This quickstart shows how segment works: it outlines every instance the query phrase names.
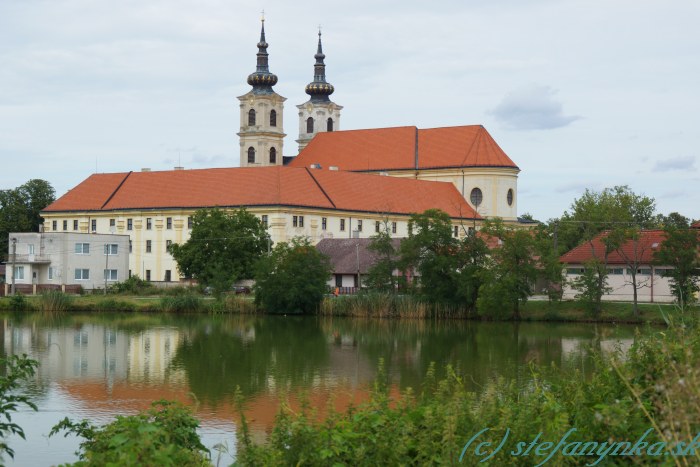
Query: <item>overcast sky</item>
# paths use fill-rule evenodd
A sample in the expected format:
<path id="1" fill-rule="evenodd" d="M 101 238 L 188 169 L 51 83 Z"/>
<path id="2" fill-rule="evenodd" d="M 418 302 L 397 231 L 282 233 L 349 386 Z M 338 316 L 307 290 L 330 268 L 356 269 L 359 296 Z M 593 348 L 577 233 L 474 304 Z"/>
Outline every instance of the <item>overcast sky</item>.
<path id="1" fill-rule="evenodd" d="M 543 219 L 558 216 L 585 190 L 627 184 L 635 191 L 655 198 L 659 212 L 678 211 L 687 216 L 700 219 L 700 2 L 693 0 L 568 0 L 464 0 L 451 2 L 354 0 L 321 2 L 201 0 L 0 0 L 0 189 L 13 188 L 34 177 L 49 180 L 60 196 L 95 171 L 166 170 L 180 163 L 187 168 L 238 166 L 239 96 L 247 92 L 246 76 L 254 71 L 262 8 L 265 12 L 270 69 L 280 78 L 275 90 L 286 98 L 284 154 L 296 155 L 298 124 L 295 105 L 305 102 L 304 86 L 312 79 L 318 24 L 322 25 L 328 80 L 336 87 L 332 99 L 343 107 L 341 130 L 412 125 L 424 128 L 482 123 L 520 168 L 518 211 Z"/>

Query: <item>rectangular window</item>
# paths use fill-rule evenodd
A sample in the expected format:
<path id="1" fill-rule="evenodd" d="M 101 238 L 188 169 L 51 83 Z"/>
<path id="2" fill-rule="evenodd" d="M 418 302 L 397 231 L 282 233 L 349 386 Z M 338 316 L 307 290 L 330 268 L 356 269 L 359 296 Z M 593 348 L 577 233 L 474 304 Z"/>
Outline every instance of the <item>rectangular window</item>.
<path id="1" fill-rule="evenodd" d="M 345 219 L 340 219 L 340 231 L 345 231 Z"/>
<path id="2" fill-rule="evenodd" d="M 147 230 L 151 230 L 152 228 L 152 218 L 146 218 L 146 228 Z"/>
<path id="3" fill-rule="evenodd" d="M 146 253 L 150 253 L 152 249 L 152 242 L 151 240 L 147 240 L 146 243 Z"/>
<path id="4" fill-rule="evenodd" d="M 55 220 L 53 221 L 52 222 L 52 230 L 55 231 L 57 230 L 57 221 Z"/>
<path id="5" fill-rule="evenodd" d="M 261 220 L 265 228 L 268 228 L 268 215 L 262 215 L 261 218 Z"/>
<path id="6" fill-rule="evenodd" d="M 454 226 L 453 229 L 453 233 L 454 237 L 458 237 L 459 235 L 459 226 Z"/>
<path id="7" fill-rule="evenodd" d="M 23 280 L 24 278 L 24 266 L 15 266 L 14 271 L 14 278 L 16 279 Z"/>
<path id="8" fill-rule="evenodd" d="M 358 220 L 357 223 L 357 229 L 360 233 L 362 230 L 363 226 L 363 222 L 362 220 Z"/>
<path id="9" fill-rule="evenodd" d="M 172 217 L 167 217 L 166 220 L 166 229 L 172 229 Z"/>
<path id="10" fill-rule="evenodd" d="M 342 287 L 342 275 L 338 274 L 336 274 L 335 277 L 335 283 L 336 287 Z"/>
<path id="11" fill-rule="evenodd" d="M 63 228 L 63 231 L 67 231 L 68 229 L 68 222 L 67 220 L 63 220 L 62 224 Z"/>
<path id="12" fill-rule="evenodd" d="M 171 270 L 165 270 L 165 275 L 164 280 L 167 282 L 171 282 L 172 278 L 171 277 Z"/>
<path id="13" fill-rule="evenodd" d="M 117 281 L 118 279 L 118 270 L 116 269 L 105 269 L 104 272 L 104 279 L 108 281 Z"/>
<path id="14" fill-rule="evenodd" d="M 107 255 L 117 255 L 118 253 L 118 244 L 105 244 L 104 247 L 104 254 Z"/>
<path id="15" fill-rule="evenodd" d="M 132 253 L 133 251 L 133 247 L 132 240 L 129 240 L 129 253 Z"/>
<path id="16" fill-rule="evenodd" d="M 304 216 L 299 216 L 299 227 L 304 227 Z"/>
<path id="17" fill-rule="evenodd" d="M 187 227 L 188 229 L 192 229 L 193 225 L 193 218 L 190 216 L 188 216 L 187 223 Z"/>
<path id="18" fill-rule="evenodd" d="M 34 244 L 29 244 L 27 245 L 28 249 L 28 253 L 29 255 L 33 255 L 35 253 Z"/>
<path id="19" fill-rule="evenodd" d="M 623 268 L 608 268 L 608 275 L 622 275 L 623 273 Z"/>
<path id="20" fill-rule="evenodd" d="M 321 228 L 322 230 L 326 230 L 327 228 L 327 219 L 326 217 L 322 217 L 321 224 Z"/>
<path id="21" fill-rule="evenodd" d="M 674 270 L 671 268 L 655 268 L 655 274 L 662 277 L 666 277 Z"/>
<path id="22" fill-rule="evenodd" d="M 169 249 L 172 244 L 172 240 L 166 240 L 166 247 L 165 249 L 166 253 L 169 252 Z"/>
<path id="23" fill-rule="evenodd" d="M 150 281 L 151 279 L 151 270 L 146 270 L 146 281 Z"/>
<path id="24" fill-rule="evenodd" d="M 380 232 L 380 221 L 376 221 L 375 224 L 375 232 L 378 233 Z"/>
<path id="25" fill-rule="evenodd" d="M 54 279 L 56 275 L 56 268 L 52 267 L 49 267 L 48 272 L 48 280 L 54 280 Z"/>
<path id="26" fill-rule="evenodd" d="M 566 270 L 567 274 L 572 275 L 580 275 L 584 273 L 584 268 L 567 268 Z"/>
<path id="27" fill-rule="evenodd" d="M 293 227 L 298 227 L 298 216 L 293 216 L 293 223 L 292 221 Z"/>
<path id="28" fill-rule="evenodd" d="M 128 218 L 127 221 L 127 230 L 133 230 L 133 220 L 132 218 Z"/>
<path id="29" fill-rule="evenodd" d="M 97 223 L 96 219 L 92 219 L 91 222 L 91 230 L 92 232 L 96 232 L 97 228 Z"/>
<path id="30" fill-rule="evenodd" d="M 89 280 L 89 269 L 75 269 L 75 280 Z"/>
<path id="31" fill-rule="evenodd" d="M 116 225 L 116 220 L 114 219 L 110 219 L 109 222 L 109 226 L 111 227 L 115 227 Z"/>
<path id="32" fill-rule="evenodd" d="M 397 233 L 397 222 L 392 222 L 392 233 Z"/>
<path id="33" fill-rule="evenodd" d="M 75 253 L 77 254 L 81 254 L 85 255 L 89 254 L 90 247 L 90 243 L 76 243 L 75 246 Z"/>
<path id="34" fill-rule="evenodd" d="M 73 230 L 75 231 L 79 230 L 79 222 L 78 220 L 74 220 L 73 223 Z"/>
<path id="35" fill-rule="evenodd" d="M 645 275 L 651 275 L 651 269 L 649 268 L 638 268 L 637 271 L 638 274 Z"/>

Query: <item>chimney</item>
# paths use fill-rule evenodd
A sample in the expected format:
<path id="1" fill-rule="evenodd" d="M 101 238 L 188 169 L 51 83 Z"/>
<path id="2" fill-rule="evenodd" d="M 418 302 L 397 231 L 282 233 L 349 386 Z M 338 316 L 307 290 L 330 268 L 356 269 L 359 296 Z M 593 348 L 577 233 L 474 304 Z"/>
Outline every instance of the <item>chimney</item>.
<path id="1" fill-rule="evenodd" d="M 174 169 L 175 171 L 184 170 L 184 167 L 182 166 L 175 166 Z"/>
<path id="2" fill-rule="evenodd" d="M 149 172 L 152 170 L 149 168 L 143 168 L 142 167 L 141 172 Z"/>
<path id="3" fill-rule="evenodd" d="M 338 167 L 336 166 L 329 166 L 329 170 L 334 171 L 338 171 Z"/>

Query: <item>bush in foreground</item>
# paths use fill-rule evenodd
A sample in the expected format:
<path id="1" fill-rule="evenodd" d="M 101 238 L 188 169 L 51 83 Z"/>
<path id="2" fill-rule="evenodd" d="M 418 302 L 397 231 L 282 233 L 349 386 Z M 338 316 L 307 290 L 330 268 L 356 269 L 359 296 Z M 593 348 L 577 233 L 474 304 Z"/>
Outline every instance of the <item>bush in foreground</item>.
<path id="1" fill-rule="evenodd" d="M 190 410 L 174 402 L 158 401 L 153 403 L 151 408 L 136 415 L 128 416 L 118 416 L 116 420 L 102 427 L 96 427 L 87 421 L 76 423 L 66 418 L 53 427 L 50 437 L 64 430 L 66 435 L 74 434 L 85 439 L 80 446 L 79 456 L 80 460 L 72 465 L 79 466 L 130 465 L 169 466 L 209 466 L 207 450 L 202 444 L 196 430 L 198 422 L 191 414 Z"/>

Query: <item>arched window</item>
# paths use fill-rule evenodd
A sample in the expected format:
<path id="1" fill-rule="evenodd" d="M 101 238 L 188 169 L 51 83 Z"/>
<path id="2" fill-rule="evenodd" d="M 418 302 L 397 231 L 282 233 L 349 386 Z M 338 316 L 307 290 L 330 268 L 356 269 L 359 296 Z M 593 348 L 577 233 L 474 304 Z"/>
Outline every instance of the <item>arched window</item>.
<path id="1" fill-rule="evenodd" d="M 277 119 L 276 116 L 276 112 L 275 110 L 271 110 L 270 115 L 270 126 L 272 127 L 276 127 L 276 123 Z"/>
<path id="2" fill-rule="evenodd" d="M 476 207 L 477 207 L 481 204 L 483 200 L 483 196 L 482 191 L 478 188 L 473 188 L 470 194 L 470 200 L 472 204 Z"/>
<path id="3" fill-rule="evenodd" d="M 273 146 L 269 151 L 269 161 L 271 164 L 275 164 L 276 162 L 276 150 Z"/>
<path id="4" fill-rule="evenodd" d="M 255 126 L 256 124 L 256 113 L 254 109 L 250 109 L 248 113 L 248 126 Z"/>
<path id="5" fill-rule="evenodd" d="M 306 122 L 307 128 L 307 133 L 313 133 L 314 131 L 314 119 L 311 117 L 309 117 Z"/>
<path id="6" fill-rule="evenodd" d="M 328 132 L 332 132 L 333 130 L 333 122 L 332 118 L 328 118 L 327 121 L 327 130 Z"/>
<path id="7" fill-rule="evenodd" d="M 255 163 L 255 150 L 252 146 L 248 148 L 248 163 Z"/>

